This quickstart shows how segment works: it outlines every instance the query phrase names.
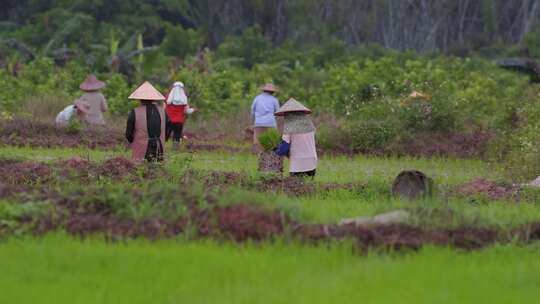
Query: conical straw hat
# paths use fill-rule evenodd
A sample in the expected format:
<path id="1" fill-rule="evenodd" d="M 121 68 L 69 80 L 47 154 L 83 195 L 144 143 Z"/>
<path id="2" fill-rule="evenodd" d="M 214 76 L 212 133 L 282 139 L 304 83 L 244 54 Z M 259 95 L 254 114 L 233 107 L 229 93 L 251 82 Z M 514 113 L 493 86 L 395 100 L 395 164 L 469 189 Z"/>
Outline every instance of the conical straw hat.
<path id="1" fill-rule="evenodd" d="M 277 90 L 278 90 L 276 86 L 271 83 L 266 83 L 268 84 L 263 85 L 261 88 L 262 91 L 273 92 L 277 92 Z"/>
<path id="2" fill-rule="evenodd" d="M 79 88 L 84 91 L 96 91 L 101 89 L 105 87 L 105 83 L 101 81 L 98 80 L 95 75 L 91 74 L 87 76 L 87 78 L 80 84 Z"/>
<path id="3" fill-rule="evenodd" d="M 165 100 L 165 97 L 147 81 L 145 81 L 142 85 L 137 88 L 128 98 L 130 99 L 143 100 L 153 100 L 157 101 L 161 100 Z"/>
<path id="4" fill-rule="evenodd" d="M 310 114 L 312 111 L 308 108 L 306 107 L 296 100 L 292 98 L 290 98 L 284 105 L 280 107 L 280 109 L 276 112 L 275 113 L 276 116 L 282 116 L 286 113 L 295 112 L 302 112 L 306 114 Z"/>

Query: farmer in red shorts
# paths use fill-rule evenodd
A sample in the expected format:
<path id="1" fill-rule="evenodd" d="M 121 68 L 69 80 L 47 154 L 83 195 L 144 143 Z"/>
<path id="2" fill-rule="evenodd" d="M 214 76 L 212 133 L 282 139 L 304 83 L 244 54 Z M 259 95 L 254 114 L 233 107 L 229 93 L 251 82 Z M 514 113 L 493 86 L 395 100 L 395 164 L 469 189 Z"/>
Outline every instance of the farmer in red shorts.
<path id="1" fill-rule="evenodd" d="M 185 114 L 192 114 L 198 110 L 189 106 L 183 83 L 181 82 L 175 82 L 166 97 L 166 111 L 169 117 L 170 121 L 167 127 L 166 137 L 166 141 L 168 141 L 172 133 L 173 136 L 173 149 L 177 149 L 182 138 L 183 128 L 185 120 Z"/>

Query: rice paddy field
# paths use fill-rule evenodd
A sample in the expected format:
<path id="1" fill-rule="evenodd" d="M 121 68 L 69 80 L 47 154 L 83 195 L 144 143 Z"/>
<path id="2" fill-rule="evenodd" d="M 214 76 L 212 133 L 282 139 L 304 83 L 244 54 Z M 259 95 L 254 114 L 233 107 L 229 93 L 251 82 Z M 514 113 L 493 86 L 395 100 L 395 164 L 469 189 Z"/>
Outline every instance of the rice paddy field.
<path id="1" fill-rule="evenodd" d="M 497 246 L 481 251 L 465 253 L 447 248 L 427 247 L 418 252 L 407 254 L 370 254 L 366 256 L 357 256 L 346 245 L 312 246 L 282 243 L 248 244 L 241 245 L 211 242 L 186 242 L 179 240 L 151 242 L 139 240 L 112 244 L 96 239 L 80 241 L 60 234 L 43 238 L 13 239 L 3 243 L 0 251 L 1 287 L 0 300 L 4 303 L 108 303 L 366 303 L 518 303 L 535 302 L 540 294 L 537 278 L 540 266 L 536 247 Z"/>
<path id="2" fill-rule="evenodd" d="M 169 155 L 166 164 L 132 168 L 126 160 L 130 155 L 124 148 L 104 149 L 43 147 L 3 145 L 0 149 L 2 183 L 0 197 L 0 303 L 406 303 L 515 303 L 534 302 L 540 295 L 540 287 L 536 280 L 540 267 L 535 223 L 540 219 L 539 193 L 535 189 L 519 188 L 506 181 L 503 169 L 497 165 L 478 160 L 431 158 L 322 155 L 315 180 L 288 185 L 289 180 L 257 173 L 257 156 L 246 152 L 235 152 L 182 149 Z M 412 202 L 391 195 L 391 183 L 398 173 L 410 169 L 420 170 L 432 178 L 436 185 L 435 196 Z M 341 219 L 372 216 L 395 210 L 406 210 L 410 215 L 406 222 L 383 227 L 345 229 L 340 225 Z M 489 181 L 491 186 L 466 191 L 464 187 L 479 180 Z"/>

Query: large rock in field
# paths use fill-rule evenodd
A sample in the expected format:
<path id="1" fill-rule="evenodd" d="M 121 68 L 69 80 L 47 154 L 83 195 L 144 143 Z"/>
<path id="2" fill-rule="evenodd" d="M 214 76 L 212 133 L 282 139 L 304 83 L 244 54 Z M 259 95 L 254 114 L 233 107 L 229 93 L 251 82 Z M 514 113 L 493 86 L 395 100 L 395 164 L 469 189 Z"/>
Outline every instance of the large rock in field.
<path id="1" fill-rule="evenodd" d="M 420 171 L 412 170 L 410 171 L 402 171 L 395 179 L 392 186 L 392 194 L 395 196 L 411 200 L 415 200 L 420 198 L 432 196 L 433 188 L 433 180 Z"/>

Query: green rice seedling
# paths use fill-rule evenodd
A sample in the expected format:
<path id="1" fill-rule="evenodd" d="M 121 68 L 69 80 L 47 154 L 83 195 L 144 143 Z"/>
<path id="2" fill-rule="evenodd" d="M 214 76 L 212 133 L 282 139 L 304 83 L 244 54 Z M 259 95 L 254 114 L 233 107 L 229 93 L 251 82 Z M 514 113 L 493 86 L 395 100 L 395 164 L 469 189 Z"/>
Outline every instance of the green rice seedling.
<path id="1" fill-rule="evenodd" d="M 271 128 L 259 136 L 259 141 L 261 145 L 265 151 L 271 151 L 278 146 L 281 141 L 281 136 L 277 129 Z"/>

